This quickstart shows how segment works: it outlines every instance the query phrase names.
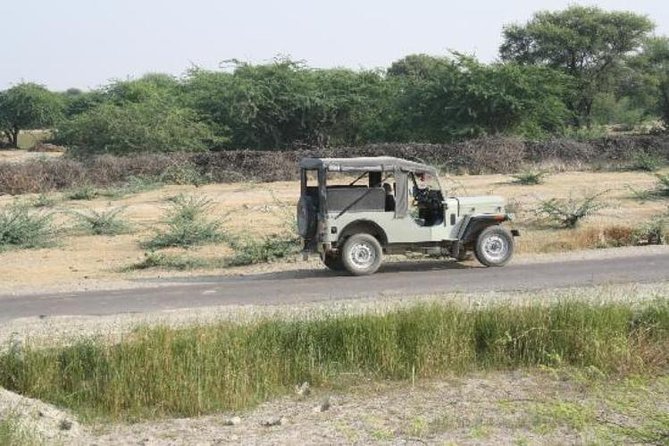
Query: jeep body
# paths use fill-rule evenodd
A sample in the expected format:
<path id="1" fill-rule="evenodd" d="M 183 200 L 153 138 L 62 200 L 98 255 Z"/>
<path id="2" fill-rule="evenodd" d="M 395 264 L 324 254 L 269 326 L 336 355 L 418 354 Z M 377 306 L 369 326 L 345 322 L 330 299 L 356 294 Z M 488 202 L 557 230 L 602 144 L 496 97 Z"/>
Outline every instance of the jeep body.
<path id="1" fill-rule="evenodd" d="M 297 213 L 299 232 L 304 242 L 304 254 L 319 253 L 325 265 L 334 270 L 346 270 L 355 275 L 371 274 L 377 270 L 385 254 L 395 254 L 415 251 L 463 260 L 472 250 L 480 262 L 487 266 L 502 266 L 510 260 L 517 231 L 510 231 L 499 224 L 510 219 L 504 208 L 504 198 L 495 196 L 456 197 L 447 196 L 442 189 L 436 169 L 424 164 L 392 157 L 364 157 L 360 158 L 305 158 L 300 161 L 301 192 Z"/>

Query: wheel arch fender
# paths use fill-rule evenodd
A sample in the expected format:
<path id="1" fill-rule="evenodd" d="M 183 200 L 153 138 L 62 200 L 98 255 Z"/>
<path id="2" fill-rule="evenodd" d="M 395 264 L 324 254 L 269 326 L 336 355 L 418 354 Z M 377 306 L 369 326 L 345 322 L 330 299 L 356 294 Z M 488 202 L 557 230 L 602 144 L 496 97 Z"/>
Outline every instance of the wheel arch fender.
<path id="1" fill-rule="evenodd" d="M 357 233 L 368 233 L 376 238 L 382 246 L 386 246 L 388 243 L 386 232 L 376 223 L 370 220 L 360 219 L 349 223 L 340 232 L 337 243 L 340 245 L 350 236 Z"/>
<path id="2" fill-rule="evenodd" d="M 488 227 L 498 225 L 503 222 L 509 220 L 508 214 L 483 214 L 481 215 L 477 215 L 471 216 L 461 230 L 459 238 L 462 244 L 468 244 L 474 243 L 481 232 Z"/>

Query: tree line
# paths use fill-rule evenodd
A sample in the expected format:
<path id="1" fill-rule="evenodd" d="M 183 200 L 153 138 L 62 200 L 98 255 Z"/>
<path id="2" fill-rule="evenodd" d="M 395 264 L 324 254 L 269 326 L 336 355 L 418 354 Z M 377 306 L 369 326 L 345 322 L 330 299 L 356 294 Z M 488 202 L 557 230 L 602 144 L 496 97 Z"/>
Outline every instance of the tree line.
<path id="1" fill-rule="evenodd" d="M 191 69 L 182 77 L 151 73 L 134 80 L 116 81 L 90 92 L 73 89 L 57 93 L 32 83 L 22 83 L 0 92 L 0 128 L 10 146 L 16 146 L 21 129 L 54 128 L 56 140 L 79 153 L 129 153 L 149 151 L 187 151 L 235 149 L 239 148 L 277 150 L 299 147 L 349 146 L 375 142 L 444 142 L 485 135 L 516 135 L 529 138 L 586 134 L 605 124 L 636 125 L 647 120 L 669 124 L 669 38 L 652 34 L 655 26 L 648 17 L 630 12 L 608 11 L 595 7 L 572 6 L 564 10 L 537 12 L 527 23 L 504 26 L 498 61 L 484 64 L 472 56 L 453 52 L 445 56 L 409 55 L 393 63 L 387 69 L 353 70 L 344 68 L 316 69 L 284 57 L 267 64 L 253 64 L 232 60 L 222 70 Z"/>

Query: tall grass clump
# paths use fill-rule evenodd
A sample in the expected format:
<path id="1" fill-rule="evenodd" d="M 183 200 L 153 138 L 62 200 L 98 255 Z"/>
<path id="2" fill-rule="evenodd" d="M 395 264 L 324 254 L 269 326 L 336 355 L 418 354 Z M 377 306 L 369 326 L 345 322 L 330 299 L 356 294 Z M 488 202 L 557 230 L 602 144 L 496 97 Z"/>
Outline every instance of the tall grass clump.
<path id="1" fill-rule="evenodd" d="M 10 205 L 0 210 L 0 252 L 9 249 L 20 249 L 45 247 L 51 245 L 55 235 L 55 231 L 52 214 L 29 210 L 27 207 L 18 205 Z"/>
<path id="2" fill-rule="evenodd" d="M 40 443 L 34 434 L 21 425 L 20 419 L 18 415 L 13 413 L 9 413 L 0 418 L 0 445 L 7 446 L 19 446 L 38 445 Z"/>
<path id="3" fill-rule="evenodd" d="M 124 208 L 116 208 L 106 211 L 97 211 L 90 209 L 86 211 L 75 211 L 74 214 L 79 221 L 79 226 L 87 232 L 94 235 L 118 235 L 127 232 L 130 228 L 129 224 L 122 220 L 121 215 Z"/>
<path id="4" fill-rule="evenodd" d="M 207 216 L 213 208 L 213 203 L 211 199 L 186 196 L 181 194 L 171 199 L 170 205 L 164 222 L 167 228 L 157 232 L 153 238 L 143 243 L 144 247 L 150 250 L 172 247 L 187 248 L 193 246 L 222 241 L 224 237 L 220 221 L 210 221 Z"/>
<path id="5" fill-rule="evenodd" d="M 162 327 L 138 329 L 121 342 L 113 345 L 97 341 L 83 341 L 66 347 L 39 349 L 28 346 L 18 351 L 10 349 L 0 356 L 0 385 L 10 390 L 70 408 L 82 414 L 120 420 L 165 416 L 189 416 L 248 407 L 267 399 L 289 392 L 295 384 L 307 381 L 314 386 L 348 382 L 352 379 L 414 379 L 485 369 L 502 369 L 543 365 L 597 368 L 604 374 L 644 373 L 669 367 L 669 303 L 665 299 L 638 310 L 624 304 L 591 304 L 567 301 L 549 306 L 498 306 L 474 309 L 453 305 L 420 305 L 383 314 L 333 315 L 301 320 L 270 319 L 241 325 L 227 323 L 178 329 Z"/>

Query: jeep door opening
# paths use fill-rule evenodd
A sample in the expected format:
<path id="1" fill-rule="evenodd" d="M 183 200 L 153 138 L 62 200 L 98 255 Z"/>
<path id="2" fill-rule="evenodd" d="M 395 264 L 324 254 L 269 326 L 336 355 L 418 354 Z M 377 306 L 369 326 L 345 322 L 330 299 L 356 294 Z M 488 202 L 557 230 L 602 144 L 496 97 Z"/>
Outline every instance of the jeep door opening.
<path id="1" fill-rule="evenodd" d="M 303 251 L 305 258 L 310 253 L 319 253 L 327 268 L 338 271 L 345 270 L 355 275 L 373 274 L 379 267 L 385 254 L 400 254 L 411 251 L 463 260 L 471 251 L 484 266 L 503 266 L 511 259 L 514 248 L 514 236 L 520 235 L 517 230 L 510 231 L 500 224 L 511 219 L 504 209 L 504 198 L 495 196 L 457 197 L 445 196 L 436 169 L 424 164 L 392 157 L 364 157 L 360 158 L 305 158 L 300 161 L 301 194 L 297 208 L 298 231 L 304 242 Z"/>

